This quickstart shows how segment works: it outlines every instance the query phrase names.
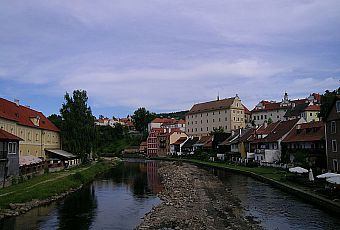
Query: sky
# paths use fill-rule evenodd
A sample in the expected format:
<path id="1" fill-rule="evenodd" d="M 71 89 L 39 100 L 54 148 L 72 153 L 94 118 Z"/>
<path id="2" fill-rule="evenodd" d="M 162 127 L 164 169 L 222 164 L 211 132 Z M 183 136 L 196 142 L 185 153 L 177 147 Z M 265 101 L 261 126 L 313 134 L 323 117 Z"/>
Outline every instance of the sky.
<path id="1" fill-rule="evenodd" d="M 339 87 L 340 71 L 340 0 L 300 0 L 265 1 L 239 0 L 117 0 L 113 1 L 109 0 L 32 0 L 28 1 L 8 0 L 0 0 L 0 96 L 9 100 L 19 99 L 21 104 L 27 105 L 48 115 L 59 112 L 65 93 L 78 89 L 86 90 L 89 98 L 88 103 L 91 107 L 94 115 L 123 117 L 134 112 L 138 107 L 144 107 L 153 112 L 165 112 L 187 110 L 195 103 L 215 100 L 218 94 L 221 98 L 234 97 L 237 93 L 245 105 L 251 109 L 261 100 L 281 100 L 286 90 L 291 99 L 304 98 L 314 92 L 322 93 L 327 89 L 332 90 Z"/>

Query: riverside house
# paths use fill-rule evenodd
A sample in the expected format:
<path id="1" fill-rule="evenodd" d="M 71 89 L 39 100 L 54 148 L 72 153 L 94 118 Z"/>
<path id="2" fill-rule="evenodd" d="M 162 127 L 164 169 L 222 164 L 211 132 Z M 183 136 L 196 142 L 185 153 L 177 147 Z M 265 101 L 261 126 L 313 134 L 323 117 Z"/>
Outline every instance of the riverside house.
<path id="1" fill-rule="evenodd" d="M 339 146 L 340 140 L 340 96 L 337 96 L 336 99 L 333 104 L 331 109 L 328 113 L 325 118 L 326 126 L 325 124 L 326 144 L 327 166 L 328 170 L 330 170 L 334 172 L 340 172 L 340 150 Z"/>
<path id="2" fill-rule="evenodd" d="M 19 174 L 19 141 L 22 140 L 18 137 L 5 131 L 0 129 L 0 181 L 4 184 L 7 178 L 7 177 L 20 175 Z"/>
<path id="3" fill-rule="evenodd" d="M 282 141 L 295 126 L 295 125 L 300 124 L 306 121 L 302 118 L 298 119 L 284 121 L 280 121 L 267 125 L 265 124 L 257 130 L 254 138 L 251 142 L 252 148 L 254 149 L 255 157 L 255 161 L 270 163 L 275 163 L 273 162 L 281 161 L 282 148 L 281 143 Z"/>
<path id="4" fill-rule="evenodd" d="M 19 152 L 20 156 L 32 156 L 45 158 L 45 149 L 60 149 L 60 140 L 59 129 L 50 121 L 45 117 L 43 113 L 38 111 L 34 110 L 27 106 L 23 106 L 19 104 L 19 99 L 12 102 L 2 98 L 0 98 L 0 129 L 5 130 L 5 131 L 22 139 L 19 143 Z"/>
<path id="5" fill-rule="evenodd" d="M 326 169 L 326 162 L 325 139 L 325 134 L 324 125 L 322 121 L 317 122 L 312 122 L 299 124 L 294 127 L 288 135 L 284 138 L 282 142 L 283 146 L 283 154 L 285 158 L 291 162 L 294 162 L 295 155 L 301 155 L 305 157 L 304 162 L 308 162 L 312 167 L 317 167 L 321 169 Z"/>

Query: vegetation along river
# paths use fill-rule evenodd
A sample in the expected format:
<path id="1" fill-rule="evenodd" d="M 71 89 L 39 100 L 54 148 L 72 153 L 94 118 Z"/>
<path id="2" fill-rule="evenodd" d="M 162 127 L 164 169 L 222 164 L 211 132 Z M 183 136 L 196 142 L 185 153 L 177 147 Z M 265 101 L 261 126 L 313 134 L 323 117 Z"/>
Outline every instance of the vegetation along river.
<path id="1" fill-rule="evenodd" d="M 21 216 L 5 219 L 0 222 L 0 229 L 133 229 L 143 221 L 142 217 L 161 202 L 156 194 L 163 189 L 157 173 L 159 163 L 155 161 L 147 161 L 131 160 L 124 163 L 98 178 L 92 183 L 63 200 L 41 207 L 35 208 Z M 246 215 L 254 217 L 264 229 L 337 229 L 340 225 L 340 218 L 305 202 L 295 197 L 263 183 L 246 176 L 210 168 L 209 173 L 215 173 L 240 200 Z"/>

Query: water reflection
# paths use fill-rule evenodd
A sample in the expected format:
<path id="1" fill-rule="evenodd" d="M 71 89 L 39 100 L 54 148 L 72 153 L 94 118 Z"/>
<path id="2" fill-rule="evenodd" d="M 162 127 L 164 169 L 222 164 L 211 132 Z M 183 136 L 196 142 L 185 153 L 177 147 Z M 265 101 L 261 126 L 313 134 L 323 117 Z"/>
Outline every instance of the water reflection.
<path id="1" fill-rule="evenodd" d="M 324 211 L 313 205 L 304 202 L 294 196 L 246 176 L 225 171 L 224 170 L 210 169 L 213 173 L 219 177 L 226 185 L 232 189 L 233 194 L 237 196 L 241 201 L 242 206 L 246 208 L 246 215 L 255 217 L 265 229 L 297 229 L 301 230 L 328 229 L 339 229 L 340 223 L 340 219 L 336 216 Z"/>
<path id="2" fill-rule="evenodd" d="M 6 219 L 0 222 L 0 229 L 101 229 L 132 229 L 142 221 L 142 217 L 154 206 L 159 204 L 160 200 L 156 195 L 162 188 L 157 172 L 158 162 L 150 161 L 129 161 L 124 163 L 119 167 L 115 168 L 94 181 L 92 184 L 73 194 L 64 200 L 45 207 L 41 207 L 34 209 L 23 215 L 18 217 Z"/>

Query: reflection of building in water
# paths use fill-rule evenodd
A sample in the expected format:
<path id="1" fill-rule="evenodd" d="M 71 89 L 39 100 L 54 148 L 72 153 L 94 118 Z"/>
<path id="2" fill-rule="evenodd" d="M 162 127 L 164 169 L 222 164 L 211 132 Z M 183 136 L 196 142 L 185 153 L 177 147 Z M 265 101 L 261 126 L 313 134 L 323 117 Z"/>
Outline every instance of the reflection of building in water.
<path id="1" fill-rule="evenodd" d="M 159 162 L 155 161 L 147 161 L 146 166 L 147 164 L 147 176 L 148 186 L 153 193 L 159 193 L 162 189 L 162 187 L 159 175 L 158 174 L 157 170 L 159 166 Z"/>

